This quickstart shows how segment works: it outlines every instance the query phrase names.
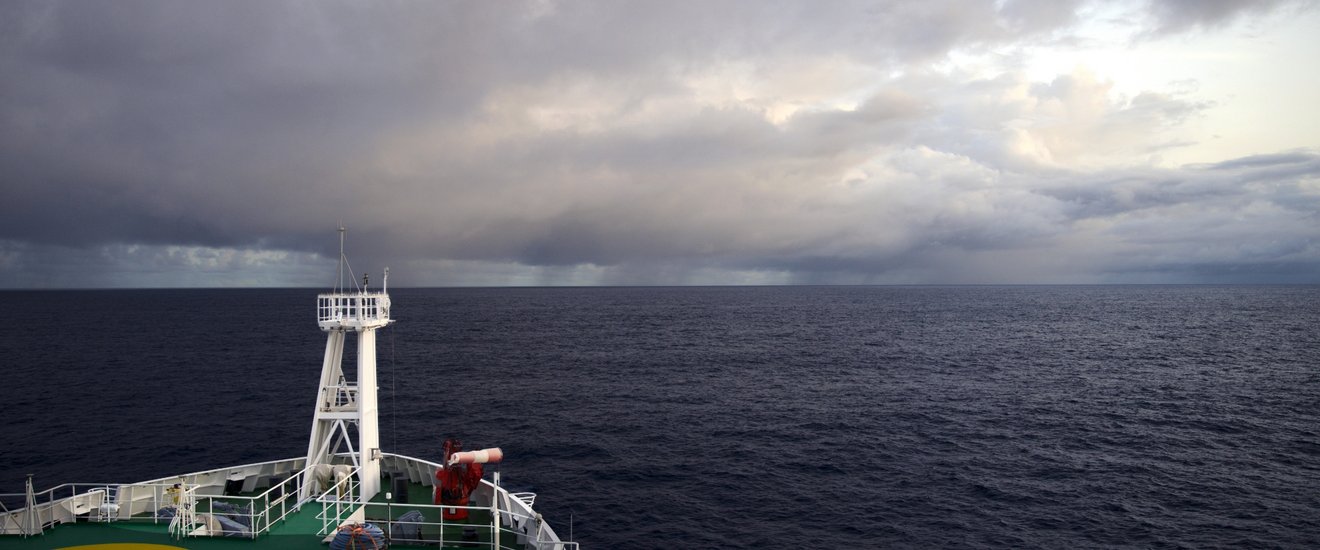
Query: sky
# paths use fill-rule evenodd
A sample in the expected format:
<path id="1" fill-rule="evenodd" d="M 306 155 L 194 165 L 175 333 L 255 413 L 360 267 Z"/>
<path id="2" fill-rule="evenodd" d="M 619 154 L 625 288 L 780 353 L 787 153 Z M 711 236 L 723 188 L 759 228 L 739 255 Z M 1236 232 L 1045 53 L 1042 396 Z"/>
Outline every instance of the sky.
<path id="1" fill-rule="evenodd" d="M 332 2 L 250 1 L 0 2 L 0 288 L 333 286 L 341 223 L 355 276 L 389 267 L 395 286 L 879 284 L 1320 283 L 1320 2 L 1271 0 L 1079 1 L 1075 0 L 665 1 Z"/>

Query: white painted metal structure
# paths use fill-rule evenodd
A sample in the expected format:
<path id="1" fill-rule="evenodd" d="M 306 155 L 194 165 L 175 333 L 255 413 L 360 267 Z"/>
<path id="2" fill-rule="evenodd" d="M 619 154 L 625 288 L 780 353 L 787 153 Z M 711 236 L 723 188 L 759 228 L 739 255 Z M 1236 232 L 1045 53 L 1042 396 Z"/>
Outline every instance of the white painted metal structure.
<path id="1" fill-rule="evenodd" d="M 340 227 L 340 279 L 335 292 L 318 295 L 318 326 L 328 334 L 312 426 L 308 444 L 304 488 L 305 496 L 311 496 L 317 489 L 312 479 L 316 465 L 330 465 L 335 454 L 346 452 L 361 475 L 360 499 L 364 504 L 379 492 L 381 451 L 379 441 L 376 365 L 376 330 L 390 324 L 390 299 L 387 293 L 388 269 L 380 292 L 368 293 L 365 274 L 362 287 L 350 291 L 343 286 L 343 272 L 348 263 L 343 252 L 344 229 Z M 350 331 L 357 334 L 357 379 L 354 383 L 347 380 L 342 366 L 345 338 Z M 348 428 L 349 423 L 356 425 L 358 443 L 354 448 Z"/>

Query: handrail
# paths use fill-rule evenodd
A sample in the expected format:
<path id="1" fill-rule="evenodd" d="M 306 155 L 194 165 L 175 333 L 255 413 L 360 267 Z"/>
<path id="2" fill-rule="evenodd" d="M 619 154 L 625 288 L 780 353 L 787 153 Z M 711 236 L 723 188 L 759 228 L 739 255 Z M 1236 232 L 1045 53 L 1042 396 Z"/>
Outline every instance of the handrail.
<path id="1" fill-rule="evenodd" d="M 39 521 L 35 526 L 40 532 L 52 526 L 73 521 L 79 516 L 89 514 L 98 521 L 150 521 L 154 523 L 169 518 L 161 515 L 161 509 L 171 503 L 170 490 L 177 484 L 169 483 L 143 482 L 139 483 L 64 483 L 39 492 L 34 492 L 34 506 L 10 510 L 7 505 L 0 504 L 3 509 L 3 520 L 0 524 L 0 534 L 10 534 L 10 522 L 22 516 L 26 519 L 29 514 L 35 514 Z M 135 515 L 134 509 L 142 504 L 144 512 L 150 510 L 150 516 Z M 195 485 L 180 484 L 182 490 L 196 489 Z M 150 491 L 149 497 L 143 498 L 142 488 Z M 0 499 L 21 494 L 0 494 Z M 28 529 L 24 527 L 21 534 L 27 534 Z"/>
<path id="2" fill-rule="evenodd" d="M 474 546 L 495 549 L 517 550 L 525 547 L 525 541 L 532 540 L 541 548 L 578 549 L 578 543 L 559 541 L 537 515 L 502 509 L 493 509 L 489 506 L 457 506 L 414 503 L 396 504 L 389 502 L 371 502 L 361 505 L 363 521 L 372 523 L 383 530 L 394 543 L 413 543 L 444 546 L 449 542 L 444 539 L 446 527 L 475 528 L 479 534 L 484 533 L 489 540 Z M 491 513 L 491 524 L 485 525 L 471 523 L 464 521 L 445 521 L 444 509 Z M 440 521 L 401 521 L 394 516 L 394 508 L 423 511 L 432 510 L 436 513 L 423 515 L 437 517 Z M 440 539 L 411 538 L 406 536 L 406 532 L 415 529 L 420 533 L 423 527 L 430 527 L 432 531 L 439 533 Z M 501 535 L 498 546 L 495 541 L 494 533 L 497 528 Z M 330 534 L 334 529 L 328 529 L 322 534 Z M 473 546 L 472 541 L 464 541 L 469 546 Z M 338 529 L 338 522 L 333 528 Z"/>
<path id="3" fill-rule="evenodd" d="M 539 514 L 534 511 L 529 502 L 525 502 L 521 498 L 511 497 L 508 506 L 512 510 L 501 510 L 501 512 L 516 512 L 526 521 L 536 521 L 535 536 L 530 538 L 546 549 L 550 545 L 556 545 L 560 548 L 578 548 L 577 543 L 561 541 L 559 537 L 550 524 L 542 519 Z M 393 453 L 384 453 L 383 457 L 389 461 L 397 461 L 419 465 L 432 472 L 441 467 L 438 463 L 410 456 Z M 492 492 L 492 498 L 497 498 L 502 493 L 512 495 L 505 489 L 493 483 L 487 479 L 482 479 L 481 484 Z M 491 508 L 478 508 L 476 509 L 489 511 Z"/>
<path id="4" fill-rule="evenodd" d="M 255 509 L 250 510 L 251 516 L 252 538 L 269 531 L 274 523 L 281 521 L 291 514 L 297 511 L 306 500 L 301 497 L 303 490 L 303 485 L 308 467 L 272 486 L 262 493 L 252 498 L 262 500 L 264 505 L 262 511 L 258 514 Z M 269 516 L 273 505 L 277 505 L 281 508 L 279 516 L 273 519 Z M 271 501 L 272 494 L 279 488 L 281 494 L 276 497 L 274 502 Z M 295 499 L 295 503 L 292 507 L 286 506 L 291 495 Z M 293 485 L 292 489 L 285 487 L 291 483 Z"/>
<path id="5" fill-rule="evenodd" d="M 322 505 L 321 511 L 316 517 L 322 521 L 322 527 L 318 534 L 323 536 L 328 534 L 333 529 L 337 529 L 360 505 L 358 496 L 360 468 L 355 468 L 343 479 L 339 480 L 314 500 Z"/>
<path id="6" fill-rule="evenodd" d="M 322 329 L 342 327 L 382 326 L 389 323 L 391 302 L 389 296 L 383 292 L 373 293 L 334 293 L 317 295 L 317 320 Z"/>
<path id="7" fill-rule="evenodd" d="M 103 521 L 159 522 L 172 519 L 168 513 L 162 516 L 162 510 L 181 503 L 183 493 L 190 493 L 203 486 L 212 485 L 226 473 L 241 472 L 283 472 L 282 464 L 297 465 L 303 458 L 289 458 L 200 471 L 134 483 L 64 483 L 34 493 L 36 503 L 31 511 L 40 519 L 40 529 L 75 520 L 79 516 L 90 513 L 94 518 Z M 304 501 L 299 501 L 306 468 L 255 496 L 229 495 L 203 495 L 194 497 L 193 503 L 203 502 L 208 510 L 217 502 L 229 502 L 237 505 L 246 502 L 247 514 L 236 517 L 247 517 L 251 537 L 268 532 L 273 525 L 297 511 Z M 26 497 L 25 493 L 1 493 L 0 498 L 0 534 L 17 534 L 18 528 L 10 529 L 10 524 L 29 512 L 26 507 L 11 509 L 3 500 Z M 284 495 L 276 496 L 274 492 L 284 488 Z"/>
<path id="8" fill-rule="evenodd" d="M 181 479 L 192 477 L 202 476 L 223 471 L 234 471 L 254 469 L 259 466 L 271 465 L 285 463 L 293 463 L 305 461 L 305 457 L 288 458 L 272 460 L 245 464 L 234 466 L 210 469 L 154 479 L 145 481 L 142 483 L 153 483 L 164 482 L 168 480 Z"/>
<path id="9" fill-rule="evenodd" d="M 334 411 L 344 409 L 351 409 L 357 407 L 358 386 L 354 383 L 343 383 L 323 388 L 320 405 L 321 411 Z"/>

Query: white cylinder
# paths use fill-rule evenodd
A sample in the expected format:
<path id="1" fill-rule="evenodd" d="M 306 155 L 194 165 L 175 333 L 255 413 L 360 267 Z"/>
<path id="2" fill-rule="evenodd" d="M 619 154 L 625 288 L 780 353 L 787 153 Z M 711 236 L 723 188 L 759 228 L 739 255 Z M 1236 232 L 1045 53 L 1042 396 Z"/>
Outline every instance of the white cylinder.
<path id="1" fill-rule="evenodd" d="M 490 448 L 480 450 L 459 452 L 452 454 L 448 464 L 496 463 L 501 462 L 503 455 L 501 448 Z"/>

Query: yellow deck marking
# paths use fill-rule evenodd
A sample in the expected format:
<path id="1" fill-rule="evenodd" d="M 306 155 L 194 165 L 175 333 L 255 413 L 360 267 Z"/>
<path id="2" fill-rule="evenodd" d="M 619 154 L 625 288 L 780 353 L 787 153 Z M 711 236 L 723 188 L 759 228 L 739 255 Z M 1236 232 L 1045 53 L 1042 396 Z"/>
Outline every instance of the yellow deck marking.
<path id="1" fill-rule="evenodd" d="M 109 543 L 105 544 L 98 544 L 64 547 L 56 550 L 187 550 L 180 547 L 166 545 L 139 543 Z"/>

